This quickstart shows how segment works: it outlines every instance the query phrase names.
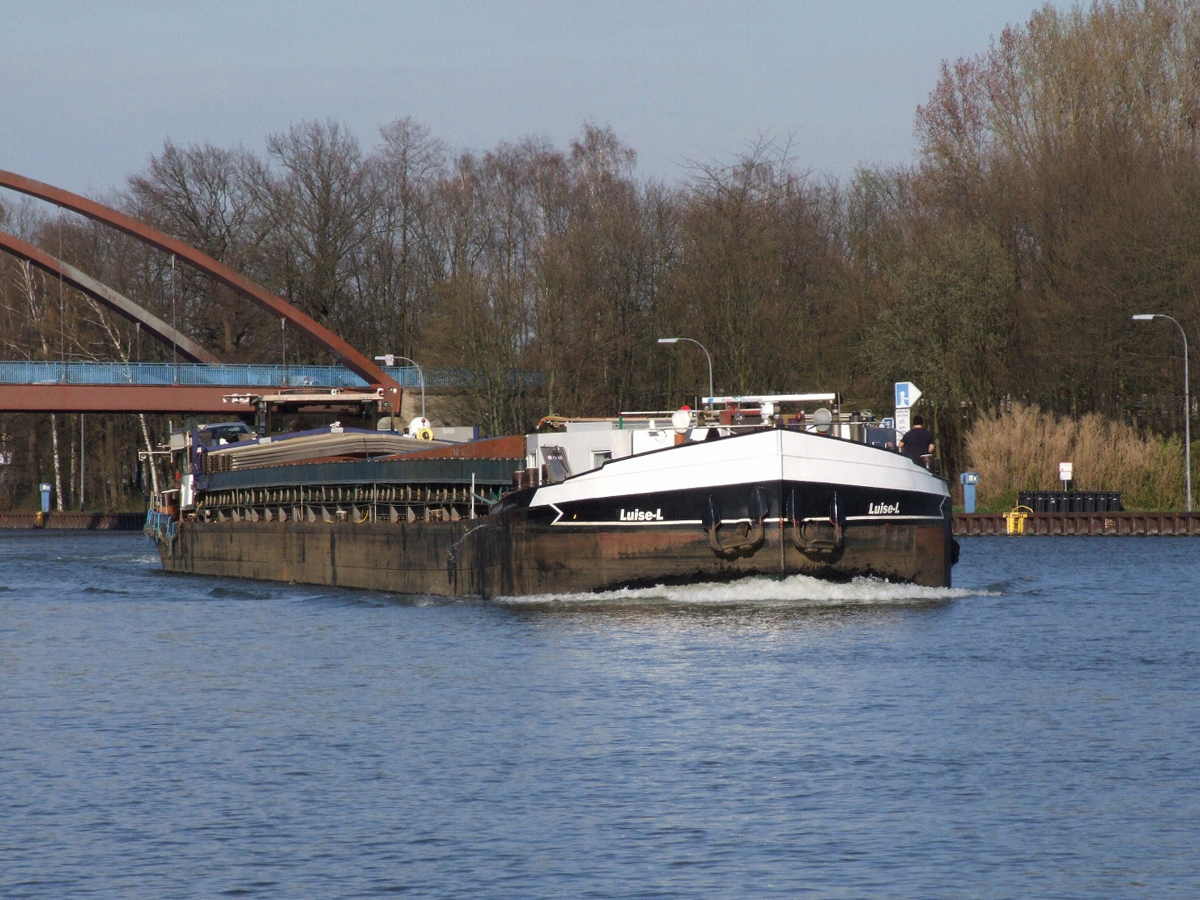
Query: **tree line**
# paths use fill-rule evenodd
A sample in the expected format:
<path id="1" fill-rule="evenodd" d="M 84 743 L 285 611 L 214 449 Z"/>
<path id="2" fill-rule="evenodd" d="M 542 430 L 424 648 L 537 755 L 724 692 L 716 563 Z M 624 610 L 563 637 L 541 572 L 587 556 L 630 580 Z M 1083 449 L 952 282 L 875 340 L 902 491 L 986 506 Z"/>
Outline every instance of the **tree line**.
<path id="1" fill-rule="evenodd" d="M 1195 298 L 1200 255 L 1200 3 L 1195 0 L 1109 0 L 1063 11 L 1047 5 L 974 56 L 947 63 L 914 120 L 919 147 L 912 166 L 860 168 L 845 182 L 811 172 L 784 141 L 760 139 L 728 163 L 697 163 L 674 185 L 636 177 L 636 153 L 609 128 L 588 123 L 565 149 L 532 136 L 485 151 L 453 151 L 416 120 L 400 119 L 384 126 L 368 147 L 336 121 L 308 121 L 266 139 L 265 152 L 168 143 L 107 202 L 187 242 L 268 287 L 370 355 L 392 353 L 472 373 L 474 388 L 460 396 L 456 417 L 493 434 L 527 430 L 545 414 L 602 415 L 690 403 L 707 390 L 707 362 L 693 345 L 658 346 L 661 336 L 689 336 L 710 349 L 717 393 L 839 390 L 847 406 L 890 414 L 894 381 L 914 381 L 951 473 L 965 465 L 965 434 L 976 420 L 1018 401 L 1066 416 L 1098 415 L 1158 434 L 1182 434 L 1182 350 L 1174 328 L 1129 320 L 1135 312 L 1167 313 L 1200 338 Z M 17 233 L 144 305 L 230 362 L 326 362 L 317 349 L 280 334 L 280 323 L 166 256 L 102 227 L 20 201 L 0 206 L 0 228 Z M 164 359 L 172 352 L 14 261 L 5 260 L 0 285 L 1 355 L 19 359 Z M 49 424 L 0 417 L 6 439 L 44 473 Z"/>

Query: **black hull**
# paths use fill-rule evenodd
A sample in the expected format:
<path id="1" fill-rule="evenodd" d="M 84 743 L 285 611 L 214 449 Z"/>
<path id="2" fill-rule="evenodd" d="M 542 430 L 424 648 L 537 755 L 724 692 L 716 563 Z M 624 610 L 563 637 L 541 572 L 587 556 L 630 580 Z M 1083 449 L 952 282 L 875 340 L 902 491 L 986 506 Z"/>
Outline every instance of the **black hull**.
<path id="1" fill-rule="evenodd" d="M 731 522 L 706 530 L 702 524 L 629 527 L 593 525 L 565 528 L 531 517 L 525 508 L 474 520 L 411 523 L 181 522 L 173 541 L 161 545 L 166 571 L 348 587 L 417 594 L 490 597 L 605 590 L 628 586 L 728 580 L 747 576 L 805 574 L 839 581 L 861 574 L 941 588 L 950 584 L 953 547 L 949 521 L 887 521 L 846 523 L 838 540 L 832 525 L 803 526 L 787 521 L 764 521 L 760 533 L 752 523 Z"/>
<path id="2" fill-rule="evenodd" d="M 366 462 L 342 466 L 265 468 L 216 475 L 194 513 L 156 535 L 167 571 L 362 588 L 413 594 L 490 597 L 607 590 L 620 587 L 801 574 L 839 580 L 862 574 L 935 587 L 949 586 L 955 548 L 946 482 L 896 454 L 843 441 L 781 431 L 766 431 L 712 442 L 693 443 L 621 459 L 565 480 L 510 491 L 480 517 L 464 485 L 478 485 L 483 466 L 463 460 L 380 466 Z"/>

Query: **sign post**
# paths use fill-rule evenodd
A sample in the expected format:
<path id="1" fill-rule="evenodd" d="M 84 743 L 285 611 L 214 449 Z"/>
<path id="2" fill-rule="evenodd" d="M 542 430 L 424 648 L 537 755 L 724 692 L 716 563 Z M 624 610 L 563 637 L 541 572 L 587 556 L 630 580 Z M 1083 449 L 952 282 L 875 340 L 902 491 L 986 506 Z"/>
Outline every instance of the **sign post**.
<path id="1" fill-rule="evenodd" d="M 1066 491 L 1070 490 L 1070 485 L 1073 480 L 1073 462 L 1060 462 L 1059 467 L 1059 478 L 1063 483 L 1063 490 Z"/>
<path id="2" fill-rule="evenodd" d="M 922 393 L 912 382 L 898 382 L 894 384 L 895 392 L 895 425 L 897 433 L 897 440 L 910 430 L 911 426 L 910 409 L 921 397 Z"/>
<path id="3" fill-rule="evenodd" d="M 964 472 L 960 474 L 960 481 L 963 487 L 964 507 L 964 512 L 970 514 L 976 512 L 976 487 L 978 482 L 979 476 L 977 472 Z"/>

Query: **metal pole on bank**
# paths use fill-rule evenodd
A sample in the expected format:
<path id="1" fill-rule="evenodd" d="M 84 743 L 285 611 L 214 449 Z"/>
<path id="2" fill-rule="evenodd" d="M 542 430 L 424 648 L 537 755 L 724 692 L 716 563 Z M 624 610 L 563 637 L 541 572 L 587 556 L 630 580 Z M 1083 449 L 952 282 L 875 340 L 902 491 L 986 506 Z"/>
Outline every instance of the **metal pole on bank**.
<path id="1" fill-rule="evenodd" d="M 397 360 L 409 362 L 417 368 L 420 381 L 421 397 L 421 418 L 426 420 L 425 393 L 425 381 L 422 367 L 416 361 L 409 358 L 393 354 L 387 354 L 374 357 L 375 361 L 383 362 L 385 366 L 392 367 Z"/>
<path id="2" fill-rule="evenodd" d="M 705 354 L 708 366 L 709 386 L 709 402 L 714 395 L 714 389 L 713 370 L 711 356 L 703 344 L 697 340 L 685 337 L 664 337 L 657 340 L 658 344 L 674 344 L 680 341 L 686 341 L 697 345 Z"/>
<path id="3" fill-rule="evenodd" d="M 1190 431 L 1190 406 L 1188 360 L 1188 345 L 1185 331 L 1178 321 L 1168 314 L 1137 314 L 1132 316 L 1133 321 L 1149 321 L 1157 318 L 1170 320 L 1179 331 L 1183 344 L 1184 398 L 1185 448 L 1185 477 L 1187 501 L 1187 512 L 1192 512 L 1191 466 L 1190 453 L 1191 448 Z"/>

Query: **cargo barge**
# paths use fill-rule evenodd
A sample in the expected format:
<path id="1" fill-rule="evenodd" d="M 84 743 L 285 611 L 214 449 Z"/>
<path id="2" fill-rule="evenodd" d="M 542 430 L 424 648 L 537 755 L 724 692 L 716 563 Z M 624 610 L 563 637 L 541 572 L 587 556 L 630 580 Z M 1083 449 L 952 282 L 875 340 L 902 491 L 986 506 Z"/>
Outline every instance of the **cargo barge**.
<path id="1" fill-rule="evenodd" d="M 955 554 L 948 481 L 919 463 L 866 440 L 870 429 L 842 414 L 832 393 L 709 399 L 712 409 L 632 414 L 602 420 L 546 420 L 554 431 L 464 442 L 440 441 L 421 419 L 403 433 L 333 428 L 263 438 L 237 423 L 174 432 L 170 446 L 179 484 L 158 497 L 145 523 L 167 571 L 450 596 L 491 597 L 573 592 L 802 573 L 835 580 L 865 575 L 931 586 L 949 586 Z"/>

